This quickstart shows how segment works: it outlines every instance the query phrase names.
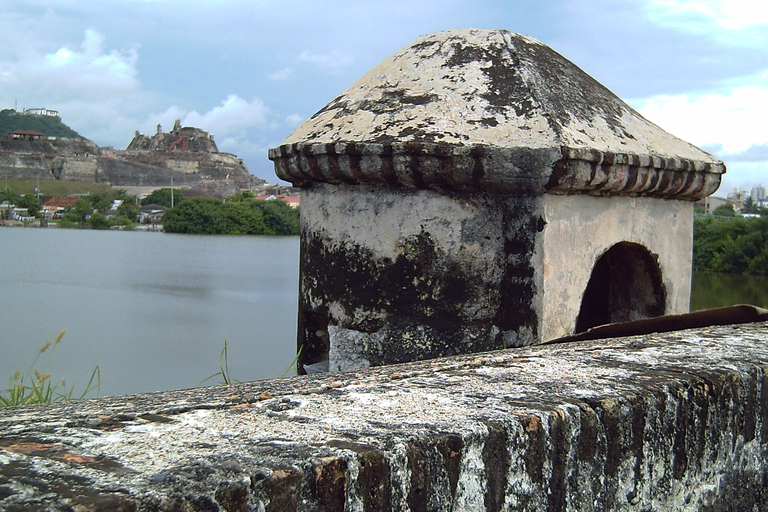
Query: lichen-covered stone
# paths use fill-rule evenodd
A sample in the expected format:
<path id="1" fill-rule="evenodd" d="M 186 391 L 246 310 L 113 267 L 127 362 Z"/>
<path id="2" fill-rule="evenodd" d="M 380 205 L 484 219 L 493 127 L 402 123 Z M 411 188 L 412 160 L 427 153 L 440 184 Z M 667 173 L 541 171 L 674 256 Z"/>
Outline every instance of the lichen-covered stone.
<path id="1" fill-rule="evenodd" d="M 293 510 L 404 511 L 441 510 L 526 511 L 768 510 L 768 443 L 768 322 L 613 339 L 535 346 L 342 373 L 122 397 L 100 398 L 58 405 L 5 409 L 0 414 L 0 509 L 10 511 L 131 510 L 144 511 Z"/>
<path id="2" fill-rule="evenodd" d="M 581 193 L 600 195 L 638 195 L 695 200 L 715 192 L 725 168 L 720 160 L 652 124 L 582 70 L 550 48 L 529 37 L 500 30 L 450 30 L 424 36 L 383 61 L 299 127 L 279 147 L 269 151 L 279 177 L 302 187 L 313 183 L 364 184 L 460 191 L 482 190 L 512 194 Z"/>

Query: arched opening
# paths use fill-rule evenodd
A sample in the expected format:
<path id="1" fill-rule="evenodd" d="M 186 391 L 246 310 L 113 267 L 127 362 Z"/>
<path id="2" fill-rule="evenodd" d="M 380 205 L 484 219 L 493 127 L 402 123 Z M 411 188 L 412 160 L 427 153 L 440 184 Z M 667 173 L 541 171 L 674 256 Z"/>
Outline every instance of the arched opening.
<path id="1" fill-rule="evenodd" d="M 640 244 L 621 242 L 611 247 L 599 258 L 594 267 L 582 301 L 581 309 L 576 324 L 576 332 L 582 332 L 592 327 L 605 324 L 650 318 L 663 315 L 665 311 L 666 297 L 657 258 Z"/>

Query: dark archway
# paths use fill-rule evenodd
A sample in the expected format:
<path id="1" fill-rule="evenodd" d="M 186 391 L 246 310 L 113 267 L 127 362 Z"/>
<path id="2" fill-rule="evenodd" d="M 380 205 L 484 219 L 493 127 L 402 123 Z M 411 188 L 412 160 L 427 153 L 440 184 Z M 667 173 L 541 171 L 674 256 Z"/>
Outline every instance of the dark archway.
<path id="1" fill-rule="evenodd" d="M 657 258 L 643 246 L 635 243 L 621 242 L 611 247 L 599 258 L 594 267 L 582 301 L 581 309 L 576 324 L 576 332 L 582 332 L 598 325 L 657 317 L 665 314 L 666 295 Z"/>

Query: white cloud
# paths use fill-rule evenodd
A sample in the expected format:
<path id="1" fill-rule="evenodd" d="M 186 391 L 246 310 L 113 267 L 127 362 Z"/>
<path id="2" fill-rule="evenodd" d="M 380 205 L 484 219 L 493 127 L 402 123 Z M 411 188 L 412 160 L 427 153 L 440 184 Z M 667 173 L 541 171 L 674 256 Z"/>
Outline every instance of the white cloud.
<path id="1" fill-rule="evenodd" d="M 305 120 L 306 120 L 306 116 L 296 113 L 287 116 L 285 120 L 286 125 L 292 128 L 295 128 Z"/>
<path id="2" fill-rule="evenodd" d="M 301 52 L 298 57 L 298 61 L 306 62 L 314 65 L 329 73 L 335 74 L 339 73 L 346 67 L 352 63 L 354 59 L 350 54 L 346 54 L 336 49 L 327 53 L 318 53 L 307 51 Z"/>
<path id="3" fill-rule="evenodd" d="M 293 79 L 295 76 L 295 69 L 291 67 L 288 67 L 283 69 L 267 75 L 270 80 L 275 81 L 284 81 Z"/>
<path id="4" fill-rule="evenodd" d="M 220 135 L 224 137 L 240 133 L 248 128 L 252 128 L 265 124 L 268 109 L 260 99 L 256 98 L 249 102 L 232 93 L 218 106 L 203 114 L 193 111 L 186 114 L 182 120 L 184 126 L 195 126 Z"/>
<path id="5" fill-rule="evenodd" d="M 105 37 L 94 30 L 87 30 L 80 49 L 74 50 L 63 47 L 52 53 L 32 56 L 18 64 L 13 72 L 15 79 L 37 89 L 37 94 L 50 96 L 54 98 L 87 98 L 91 100 L 137 91 L 139 85 L 138 74 L 136 66 L 138 59 L 138 46 L 133 46 L 122 49 L 105 50 Z"/>
<path id="6" fill-rule="evenodd" d="M 748 85 L 729 89 L 724 91 L 698 95 L 694 94 L 685 94 L 670 96 L 660 96 L 632 102 L 642 115 L 671 133 L 694 144 L 714 146 L 720 144 L 725 153 L 732 154 L 744 152 L 752 146 L 768 143 L 768 132 L 764 129 L 765 121 L 768 117 L 768 85 Z"/>
<path id="7" fill-rule="evenodd" d="M 767 40 L 765 32 L 768 25 L 768 4 L 762 0 L 652 0 L 647 6 L 650 17 L 655 23 L 688 32 L 703 33 L 710 33 L 719 39 L 728 43 L 744 45 L 761 44 Z"/>

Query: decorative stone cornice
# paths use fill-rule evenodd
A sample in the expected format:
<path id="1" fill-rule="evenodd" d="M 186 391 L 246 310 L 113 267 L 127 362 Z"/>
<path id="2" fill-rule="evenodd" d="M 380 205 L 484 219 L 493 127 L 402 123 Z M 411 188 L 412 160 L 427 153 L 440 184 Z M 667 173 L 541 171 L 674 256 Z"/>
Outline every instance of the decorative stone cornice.
<path id="1" fill-rule="evenodd" d="M 648 196 L 694 200 L 716 191 L 725 168 L 720 160 L 654 125 L 570 61 L 536 39 L 502 30 L 467 29 L 428 34 L 386 59 L 295 130 L 279 147 L 269 151 L 279 177 L 301 187 L 319 183 L 372 184 L 396 187 L 520 194 L 544 193 Z"/>
<path id="2" fill-rule="evenodd" d="M 575 194 L 643 196 L 697 200 L 714 192 L 720 184 L 720 176 L 725 170 L 723 163 L 698 161 L 685 158 L 603 152 L 588 149 L 504 148 L 481 145 L 463 146 L 414 142 L 368 143 L 308 143 L 300 142 L 281 146 L 270 150 L 268 157 L 274 161 L 278 177 L 300 187 L 317 183 L 380 185 L 392 187 L 437 189 L 448 191 L 481 191 L 504 194 Z"/>

